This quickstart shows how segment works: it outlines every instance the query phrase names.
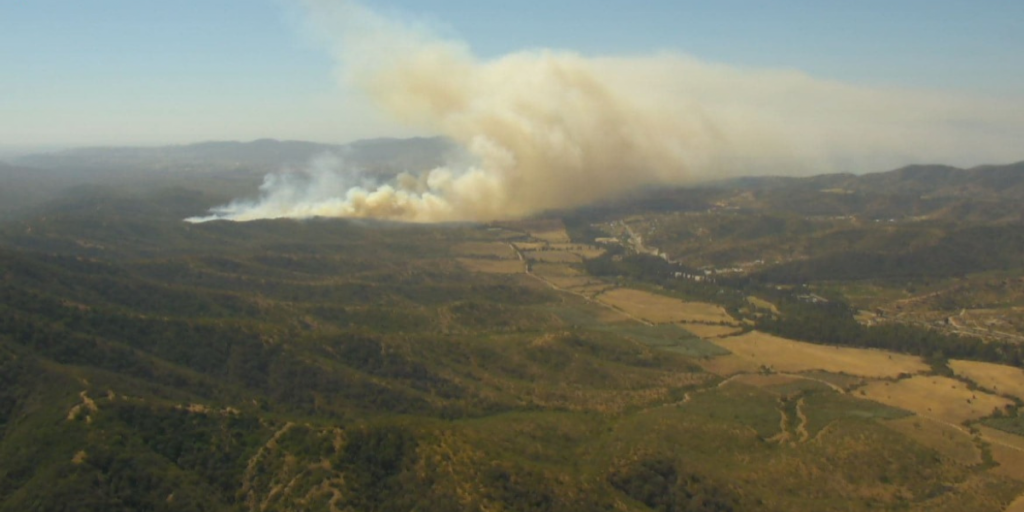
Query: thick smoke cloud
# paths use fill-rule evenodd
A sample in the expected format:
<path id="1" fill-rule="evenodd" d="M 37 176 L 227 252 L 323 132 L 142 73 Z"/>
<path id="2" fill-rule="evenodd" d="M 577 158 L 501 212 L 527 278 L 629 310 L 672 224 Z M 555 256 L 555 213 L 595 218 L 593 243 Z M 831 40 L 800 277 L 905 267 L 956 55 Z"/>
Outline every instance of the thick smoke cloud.
<path id="1" fill-rule="evenodd" d="M 403 175 L 388 184 L 351 183 L 344 164 L 322 160 L 311 165 L 304 178 L 272 175 L 265 180 L 258 202 L 229 204 L 195 220 L 328 216 L 369 217 L 419 222 L 513 218 L 547 209 L 579 205 L 642 185 L 686 183 L 734 175 L 789 174 L 882 170 L 909 163 L 937 162 L 963 165 L 1020 159 L 1018 142 L 1024 133 L 1024 102 L 967 98 L 917 91 L 871 89 L 816 79 L 796 71 L 741 69 L 668 53 L 635 57 L 587 57 L 571 52 L 545 50 L 525 51 L 487 60 L 476 58 L 466 45 L 434 36 L 422 26 L 383 17 L 353 2 L 314 0 L 305 2 L 313 28 L 334 52 L 343 89 L 359 91 L 397 120 L 427 132 L 445 135 L 465 147 L 469 164 L 444 166 L 419 176 Z"/>

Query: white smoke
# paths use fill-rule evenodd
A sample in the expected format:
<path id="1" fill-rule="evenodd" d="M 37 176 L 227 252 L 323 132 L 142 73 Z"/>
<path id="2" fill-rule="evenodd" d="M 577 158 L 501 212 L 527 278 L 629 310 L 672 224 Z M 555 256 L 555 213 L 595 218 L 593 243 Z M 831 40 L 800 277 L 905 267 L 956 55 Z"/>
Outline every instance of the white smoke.
<path id="1" fill-rule="evenodd" d="M 389 184 L 373 185 L 348 183 L 344 169 L 324 160 L 313 164 L 305 180 L 270 175 L 261 188 L 261 199 L 252 203 L 232 203 L 192 221 L 321 216 L 370 217 L 419 222 L 512 218 L 551 208 L 575 206 L 643 185 L 684 183 L 732 175 L 796 174 L 887 169 L 909 163 L 938 162 L 956 164 L 1007 161 L 1021 158 L 1018 143 L 1024 133 L 1024 102 L 985 100 L 917 91 L 871 89 L 816 79 L 796 71 L 753 70 L 708 63 L 684 55 L 665 54 L 637 57 L 587 57 L 571 52 L 540 50 L 515 53 L 489 60 L 478 59 L 465 44 L 436 37 L 420 26 L 385 18 L 349 1 L 306 0 L 310 21 L 334 52 L 343 88 L 359 90 L 395 119 L 426 131 L 442 134 L 461 144 L 472 157 L 469 165 L 449 165 L 417 176 L 403 175 Z"/>

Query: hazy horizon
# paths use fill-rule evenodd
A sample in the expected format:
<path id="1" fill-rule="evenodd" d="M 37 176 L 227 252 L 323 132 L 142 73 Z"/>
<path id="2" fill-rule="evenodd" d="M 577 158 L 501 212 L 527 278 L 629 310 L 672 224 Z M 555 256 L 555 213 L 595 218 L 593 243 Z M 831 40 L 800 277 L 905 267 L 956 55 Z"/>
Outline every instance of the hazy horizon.
<path id="1" fill-rule="evenodd" d="M 213 4 L 192 1 L 156 5 L 114 0 L 80 4 L 52 1 L 3 3 L 0 12 L 6 28 L 0 34 L 0 58 L 8 76 L 0 86 L 0 145 L 13 147 L 153 146 L 217 140 L 285 139 L 340 143 L 369 138 L 438 135 L 397 120 L 374 105 L 365 93 L 336 81 L 337 66 L 329 44 L 310 30 L 310 3 L 297 0 L 230 1 Z M 950 95 L 1021 104 L 1024 100 L 1024 38 L 1011 22 L 1024 16 L 1022 4 L 1004 1 L 987 3 L 984 9 L 959 2 L 866 2 L 840 9 L 801 1 L 765 6 L 755 2 L 649 2 L 641 8 L 617 0 L 598 10 L 574 0 L 553 6 L 536 1 L 500 6 L 458 2 L 393 0 L 366 2 L 366 7 L 388 17 L 462 43 L 484 62 L 522 51 L 571 52 L 587 58 L 632 58 L 669 53 L 746 71 L 797 72 L 822 80 L 857 87 Z"/>
<path id="2" fill-rule="evenodd" d="M 352 1 L 304 0 L 306 26 L 309 36 L 331 52 L 340 89 L 362 98 L 380 114 L 417 132 L 445 135 L 464 149 L 464 153 L 429 172 L 404 173 L 389 182 L 366 183 L 352 178 L 355 171 L 342 159 L 320 158 L 307 165 L 305 180 L 290 176 L 266 176 L 259 201 L 234 201 L 192 221 L 322 216 L 367 217 L 419 222 L 434 222 L 517 218 L 553 208 L 578 206 L 643 185 L 675 185 L 731 176 L 776 174 L 795 175 L 891 168 L 929 160 L 955 165 L 1019 159 L 1018 139 L 1024 134 L 1024 102 L 954 93 L 862 85 L 817 77 L 803 71 L 722 64 L 671 50 L 629 55 L 594 55 L 572 50 L 526 48 L 495 56 L 481 55 L 471 42 L 422 19 Z"/>
<path id="3" fill-rule="evenodd" d="M 445 136 L 462 148 L 437 168 L 403 173 L 388 182 L 364 182 L 343 158 L 314 158 L 301 173 L 266 177 L 259 201 L 226 204 L 195 220 L 323 216 L 368 217 L 424 222 L 517 218 L 552 208 L 578 206 L 637 186 L 686 183 L 740 175 L 807 175 L 842 171 L 863 172 L 926 162 L 966 166 L 1023 160 L 1018 142 L 1024 135 L 1024 38 L 1010 21 L 1024 12 L 1018 3 L 994 2 L 983 10 L 954 1 L 889 3 L 869 1 L 842 10 L 796 1 L 767 7 L 757 3 L 654 2 L 641 8 L 616 0 L 597 10 L 577 0 L 559 4 L 519 3 L 514 8 L 438 1 L 262 0 L 258 2 L 140 6 L 126 0 L 104 0 L 98 5 L 5 5 L 0 15 L 17 22 L 0 54 L 16 71 L 0 90 L 0 145 L 147 146 L 266 138 L 341 143 L 378 137 Z"/>

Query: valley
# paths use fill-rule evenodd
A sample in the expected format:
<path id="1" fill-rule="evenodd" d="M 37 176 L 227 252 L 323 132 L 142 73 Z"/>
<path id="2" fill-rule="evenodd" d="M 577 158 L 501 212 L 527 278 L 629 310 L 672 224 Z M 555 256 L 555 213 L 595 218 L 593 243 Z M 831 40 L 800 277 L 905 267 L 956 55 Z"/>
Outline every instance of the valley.
<path id="1" fill-rule="evenodd" d="M 202 182 L 217 173 L 179 183 L 81 188 L 14 213 L 0 227 L 0 510 L 414 510 L 428 502 L 431 510 L 921 510 L 1009 511 L 1024 492 L 1024 422 L 1018 412 L 1024 398 L 1017 340 L 1020 220 L 1008 209 L 970 220 L 949 216 L 949 204 L 914 212 L 928 220 L 866 223 L 859 208 L 905 208 L 883 194 L 838 208 L 832 191 L 798 205 L 814 214 L 785 210 L 769 191 L 734 184 L 663 191 L 517 221 L 429 225 L 324 218 L 190 224 L 180 220 L 225 200 Z M 963 248 L 979 240 L 991 243 L 983 258 Z"/>

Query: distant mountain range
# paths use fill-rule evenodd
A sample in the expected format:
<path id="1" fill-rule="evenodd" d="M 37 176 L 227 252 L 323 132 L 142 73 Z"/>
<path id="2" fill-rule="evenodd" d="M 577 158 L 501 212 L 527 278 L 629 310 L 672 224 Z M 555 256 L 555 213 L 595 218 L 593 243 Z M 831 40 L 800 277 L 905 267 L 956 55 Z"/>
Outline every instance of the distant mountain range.
<path id="1" fill-rule="evenodd" d="M 364 171 L 383 173 L 396 173 L 406 170 L 417 171 L 435 167 L 443 163 L 444 157 L 456 148 L 447 138 L 432 138 L 391 139 L 387 138 L 364 140 L 342 145 L 324 144 L 300 141 L 282 141 L 271 139 L 262 139 L 250 142 L 226 141 L 155 147 L 92 147 L 29 155 L 13 160 L 18 165 L 47 169 L 69 169 L 119 171 L 124 170 L 173 171 L 250 171 L 258 173 L 277 171 L 284 168 L 305 166 L 312 159 L 321 155 L 333 155 Z"/>
<path id="2" fill-rule="evenodd" d="M 306 166 L 310 160 L 322 155 L 332 155 L 363 171 L 385 176 L 404 171 L 418 172 L 442 165 L 458 149 L 454 142 L 441 137 L 404 139 L 384 138 L 363 140 L 341 145 L 309 142 L 262 139 L 249 142 L 223 141 L 156 147 L 93 147 L 32 154 L 11 160 L 13 166 L 0 163 L 0 172 L 7 173 L 16 168 L 30 168 L 67 171 L 185 171 L 204 172 L 247 171 L 259 174 Z M 911 194 L 933 197 L 971 195 L 1024 196 L 1024 162 L 1007 165 L 988 165 L 965 169 L 942 165 L 913 165 L 886 172 L 857 175 L 849 173 L 829 174 L 807 177 L 748 177 L 720 182 L 716 186 L 756 190 L 790 190 Z"/>
<path id="3" fill-rule="evenodd" d="M 105 187 L 129 192 L 164 187 L 197 187 L 216 197 L 211 204 L 253 194 L 265 174 L 291 169 L 302 169 L 319 156 L 332 155 L 358 172 L 386 180 L 403 171 L 420 172 L 439 166 L 458 149 L 452 142 L 442 138 L 387 139 L 382 138 L 337 145 L 263 139 L 250 142 L 206 142 L 188 145 L 153 147 L 99 147 L 74 149 L 28 155 L 0 164 L 0 219 L 17 214 L 87 187 Z"/>
<path id="4" fill-rule="evenodd" d="M 896 194 L 912 194 L 933 197 L 992 195 L 1003 197 L 1024 197 L 1024 161 L 1007 165 L 987 165 L 966 169 L 942 165 L 912 165 L 890 171 L 858 175 L 849 173 L 828 174 L 802 178 L 782 177 L 747 177 L 721 183 L 721 185 L 755 190 L 792 189 L 812 191 L 826 190 L 849 193 L 858 192 Z"/>
<path id="5" fill-rule="evenodd" d="M 265 173 L 302 169 L 318 156 L 333 155 L 354 169 L 384 181 L 401 172 L 421 172 L 442 165 L 460 150 L 448 139 L 438 137 L 402 139 L 387 138 L 364 140 L 342 145 L 264 139 L 248 142 L 207 142 L 185 145 L 154 147 L 95 147 L 34 154 L 14 159 L 11 164 L 0 163 L 0 218 L 57 196 L 77 187 L 98 185 L 126 190 L 166 186 L 195 186 L 198 179 L 203 189 L 223 200 L 253 194 Z M 691 187 L 651 187 L 594 205 L 591 209 L 617 211 L 623 208 L 674 209 L 711 200 L 708 189 L 749 191 L 760 206 L 806 215 L 846 215 L 853 212 L 868 213 L 882 217 L 920 214 L 946 208 L 950 217 L 994 220 L 1012 211 L 1016 219 L 1021 209 L 1012 207 L 1012 201 L 1024 201 L 1024 162 L 1007 165 L 992 165 L 963 169 L 941 165 L 914 165 L 886 172 L 859 175 L 847 173 L 802 177 L 763 176 L 742 178 Z M 969 204 L 958 203 L 969 198 Z"/>

